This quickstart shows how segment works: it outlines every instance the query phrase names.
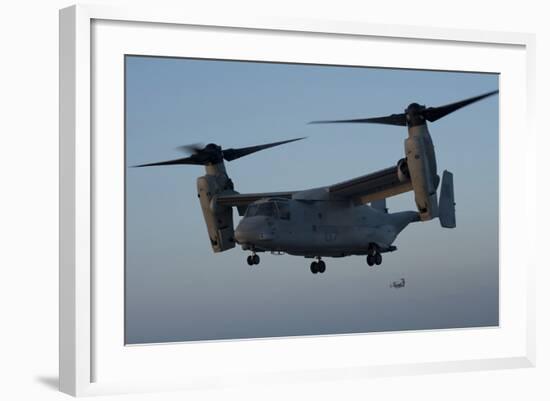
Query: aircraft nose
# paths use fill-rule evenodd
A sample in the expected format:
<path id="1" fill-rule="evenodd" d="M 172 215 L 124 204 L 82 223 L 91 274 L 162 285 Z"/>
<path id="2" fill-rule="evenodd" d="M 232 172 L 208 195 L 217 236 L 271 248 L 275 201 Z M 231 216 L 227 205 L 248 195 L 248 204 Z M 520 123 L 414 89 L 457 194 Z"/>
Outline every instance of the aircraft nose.
<path id="1" fill-rule="evenodd" d="M 264 218 L 251 217 L 243 220 L 237 227 L 235 231 L 235 239 L 240 244 L 253 244 L 257 242 L 274 240 L 274 230 L 269 226 Z"/>
<path id="2" fill-rule="evenodd" d="M 239 244 L 250 243 L 254 238 L 252 237 L 254 237 L 250 231 L 245 231 L 241 229 L 237 228 L 235 232 L 235 239 Z"/>

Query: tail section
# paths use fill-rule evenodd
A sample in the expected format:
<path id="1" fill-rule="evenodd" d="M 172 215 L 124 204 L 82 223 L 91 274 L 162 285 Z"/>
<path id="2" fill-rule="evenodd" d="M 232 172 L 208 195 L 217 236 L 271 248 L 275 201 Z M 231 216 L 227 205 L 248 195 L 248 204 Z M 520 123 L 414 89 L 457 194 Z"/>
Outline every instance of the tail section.
<path id="1" fill-rule="evenodd" d="M 441 187 L 439 205 L 439 218 L 441 226 L 445 228 L 456 228 L 455 204 L 454 193 L 453 174 L 446 170 L 443 173 L 442 183 Z"/>
<path id="2" fill-rule="evenodd" d="M 411 223 L 421 221 L 421 217 L 419 213 L 415 211 L 402 211 L 404 212 L 391 213 L 390 216 L 392 220 L 392 225 L 395 227 L 396 235 L 400 233 L 403 229 Z"/>

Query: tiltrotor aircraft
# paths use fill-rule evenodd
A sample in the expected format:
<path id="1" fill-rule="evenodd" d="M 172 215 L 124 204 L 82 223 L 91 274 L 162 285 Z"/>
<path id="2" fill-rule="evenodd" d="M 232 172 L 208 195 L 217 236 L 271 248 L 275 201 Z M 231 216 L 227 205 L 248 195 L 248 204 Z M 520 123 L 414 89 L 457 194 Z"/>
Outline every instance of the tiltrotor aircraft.
<path id="1" fill-rule="evenodd" d="M 437 172 L 435 152 L 426 122 L 433 122 L 461 108 L 497 93 L 493 91 L 485 94 L 439 107 L 426 107 L 413 102 L 402 113 L 381 117 L 347 120 L 315 121 L 311 123 L 374 123 L 408 127 L 408 136 L 405 142 L 405 155 L 394 166 L 329 186 L 303 190 L 260 193 L 238 193 L 227 173 L 224 161 L 232 161 L 255 152 L 303 139 L 299 138 L 250 147 L 223 149 L 217 144 L 183 146 L 182 149 L 192 154 L 188 157 L 156 163 L 142 164 L 134 167 L 177 165 L 205 165 L 206 174 L 197 179 L 197 191 L 213 252 L 223 252 L 238 245 L 252 253 L 246 258 L 249 265 L 256 265 L 260 263 L 259 252 L 285 253 L 315 259 L 310 266 L 311 273 L 323 273 L 327 269 L 322 257 L 343 257 L 353 255 L 365 255 L 368 266 L 381 265 L 383 253 L 395 251 L 394 241 L 399 233 L 412 222 L 425 221 L 438 217 L 442 228 L 456 228 L 453 174 L 445 170 L 442 175 L 439 201 L 436 193 L 441 180 Z M 417 210 L 389 213 L 386 207 L 386 198 L 413 190 Z M 233 206 L 242 217 L 235 230 L 233 220 Z"/>
<path id="2" fill-rule="evenodd" d="M 393 281 L 389 286 L 391 288 L 397 289 L 405 287 L 405 280 L 406 279 L 402 278 L 401 279 L 397 281 Z"/>

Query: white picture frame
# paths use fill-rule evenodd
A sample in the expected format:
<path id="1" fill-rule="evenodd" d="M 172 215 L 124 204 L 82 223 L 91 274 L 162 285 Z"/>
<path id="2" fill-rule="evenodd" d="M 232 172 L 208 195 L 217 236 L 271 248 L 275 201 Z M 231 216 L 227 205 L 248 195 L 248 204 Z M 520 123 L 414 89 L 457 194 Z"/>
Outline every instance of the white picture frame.
<path id="1" fill-rule="evenodd" d="M 224 386 L 393 375 L 535 366 L 534 313 L 534 272 L 537 261 L 532 252 L 536 210 L 529 200 L 533 189 L 518 192 L 518 188 L 536 188 L 534 175 L 528 173 L 535 170 L 535 134 L 532 126 L 534 106 L 534 35 L 527 34 L 367 24 L 362 22 L 297 20 L 278 18 L 187 14 L 184 9 L 166 11 L 154 8 L 114 8 L 103 6 L 78 5 L 61 10 L 60 15 L 60 390 L 75 396 L 126 392 L 208 388 Z M 173 41 L 160 40 L 177 35 L 189 35 L 185 27 L 192 27 L 201 42 L 200 56 L 207 57 L 211 43 L 202 34 L 215 38 L 236 33 L 241 36 L 260 34 L 273 51 L 271 57 L 285 61 L 296 61 L 286 54 L 274 55 L 282 36 L 292 37 L 298 54 L 299 39 L 329 41 L 331 37 L 354 41 L 385 41 L 384 46 L 406 44 L 400 55 L 405 60 L 377 58 L 374 62 L 378 66 L 467 70 L 481 70 L 501 73 L 501 200 L 501 326 L 496 329 L 478 329 L 425 332 L 251 340 L 124 347 L 118 326 L 123 324 L 121 276 L 115 268 L 112 273 L 98 274 L 105 256 L 116 259 L 116 250 L 98 255 L 94 243 L 105 239 L 100 233 L 105 212 L 117 221 L 117 207 L 109 209 L 109 199 L 98 199 L 96 177 L 103 170 L 115 171 L 121 154 L 120 142 L 94 138 L 94 129 L 103 128 L 101 120 L 116 127 L 120 125 L 120 76 L 120 55 L 129 52 L 141 54 L 175 55 Z M 407 47 L 437 46 L 441 60 L 406 58 Z M 95 73 L 116 92 L 98 105 L 92 101 L 103 92 L 91 84 Z M 238 51 L 224 42 L 225 57 L 252 58 L 257 50 L 240 45 Z M 395 358 L 384 351 L 385 347 L 403 347 L 403 358 Z M 196 362 L 206 358 L 217 358 L 214 369 Z M 186 361 L 194 361 L 193 367 L 175 367 L 183 354 Z M 481 68 L 487 49 L 494 49 L 493 57 Z M 453 59 L 456 55 L 476 51 L 477 57 Z M 370 348 L 367 361 L 366 352 L 342 353 L 342 349 L 366 350 Z M 450 348 L 448 355 L 436 356 L 438 345 L 443 349 Z M 436 353 L 421 350 L 422 344 L 432 344 Z M 513 129 L 526 133 L 520 137 L 506 134 Z M 108 185 L 120 185 L 116 172 Z M 507 164 L 514 152 L 514 170 Z M 348 59 L 349 63 L 363 65 L 364 61 Z M 516 248 L 524 249 L 523 259 Z M 345 48 L 339 57 L 346 58 Z M 510 113 L 512 107 L 520 112 Z"/>

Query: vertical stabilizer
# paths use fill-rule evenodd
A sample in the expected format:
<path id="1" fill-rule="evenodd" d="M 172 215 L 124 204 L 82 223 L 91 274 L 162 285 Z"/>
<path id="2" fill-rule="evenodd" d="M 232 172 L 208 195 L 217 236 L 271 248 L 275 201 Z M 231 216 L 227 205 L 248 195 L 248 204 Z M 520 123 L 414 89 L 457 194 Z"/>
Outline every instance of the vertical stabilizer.
<path id="1" fill-rule="evenodd" d="M 455 204 L 454 193 L 453 174 L 446 170 L 443 173 L 441 189 L 440 193 L 439 210 L 439 218 L 441 226 L 445 228 L 456 228 Z"/>

